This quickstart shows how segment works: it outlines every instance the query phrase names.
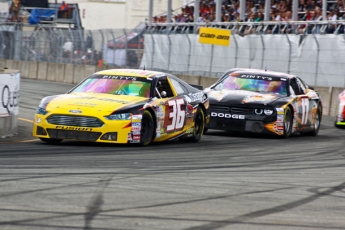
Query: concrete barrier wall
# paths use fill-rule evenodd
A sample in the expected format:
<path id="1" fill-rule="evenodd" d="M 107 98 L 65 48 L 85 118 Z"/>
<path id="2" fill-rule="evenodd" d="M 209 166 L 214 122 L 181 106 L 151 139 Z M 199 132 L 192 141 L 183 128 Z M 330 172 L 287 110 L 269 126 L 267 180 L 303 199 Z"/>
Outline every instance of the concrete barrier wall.
<path id="1" fill-rule="evenodd" d="M 4 67 L 11 68 L 16 67 L 21 70 L 21 77 L 25 78 L 45 80 L 65 83 L 69 83 L 76 84 L 95 72 L 100 71 L 105 69 L 114 68 L 113 66 L 105 66 L 97 67 L 99 66 L 81 65 L 65 64 L 41 62 L 27 61 L 0 60 L 0 67 Z M 324 110 L 322 114 L 332 116 L 336 116 L 337 110 L 338 97 L 339 93 L 343 91 L 342 87 L 337 88 L 335 87 L 315 87 L 316 90 L 320 92 L 323 100 Z M 206 88 L 214 83 L 219 79 L 213 77 L 195 76 L 180 74 L 176 74 L 176 76 L 190 84 L 195 84 L 200 85 Z"/>
<path id="2" fill-rule="evenodd" d="M 17 125 L 19 113 L 20 84 L 20 70 L 6 69 L 1 68 L 0 71 L 0 138 L 10 137 L 17 134 Z"/>
<path id="3" fill-rule="evenodd" d="M 18 131 L 18 123 L 17 125 L 18 119 L 18 115 L 10 115 L 12 116 L 5 117 L 1 117 L 0 120 L 0 138 L 3 138 L 12 137 L 16 135 L 17 135 Z"/>

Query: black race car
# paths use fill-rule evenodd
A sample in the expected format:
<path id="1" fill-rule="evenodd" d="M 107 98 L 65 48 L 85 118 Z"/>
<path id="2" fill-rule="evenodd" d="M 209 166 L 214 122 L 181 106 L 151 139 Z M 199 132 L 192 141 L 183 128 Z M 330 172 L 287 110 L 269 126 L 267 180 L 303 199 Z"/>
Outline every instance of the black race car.
<path id="1" fill-rule="evenodd" d="M 235 68 L 227 71 L 224 74 L 215 84 L 205 90 L 209 96 L 210 104 L 209 114 L 211 119 L 206 129 L 213 129 L 235 131 L 240 131 L 267 134 L 275 134 L 286 138 L 294 133 L 298 133 L 315 136 L 318 134 L 322 116 L 323 107 L 320 95 L 311 87 L 306 84 L 303 80 L 296 76 L 283 73 L 264 70 Z"/>

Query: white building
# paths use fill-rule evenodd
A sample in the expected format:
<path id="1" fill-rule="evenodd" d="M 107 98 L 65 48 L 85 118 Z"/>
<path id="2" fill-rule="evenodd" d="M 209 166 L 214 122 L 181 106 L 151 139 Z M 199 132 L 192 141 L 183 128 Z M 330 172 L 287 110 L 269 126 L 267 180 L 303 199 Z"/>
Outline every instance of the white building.
<path id="1" fill-rule="evenodd" d="M 148 20 L 149 10 L 149 0 L 65 0 L 66 3 L 78 3 L 82 25 L 86 30 L 109 29 L 118 29 L 123 28 L 130 29 L 136 27 L 141 22 Z M 158 15 L 166 12 L 168 0 L 154 0 L 153 15 Z M 172 0 L 172 9 L 178 11 L 181 6 L 191 2 L 191 0 Z M 50 3 L 62 3 L 63 0 L 49 0 Z"/>

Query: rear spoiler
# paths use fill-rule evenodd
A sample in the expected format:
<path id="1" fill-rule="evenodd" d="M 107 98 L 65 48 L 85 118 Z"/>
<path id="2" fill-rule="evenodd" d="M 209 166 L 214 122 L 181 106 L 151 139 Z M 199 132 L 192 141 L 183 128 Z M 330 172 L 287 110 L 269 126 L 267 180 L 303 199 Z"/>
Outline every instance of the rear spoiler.
<path id="1" fill-rule="evenodd" d="M 189 85 L 197 89 L 202 90 L 203 90 L 203 86 L 200 85 L 190 84 Z"/>

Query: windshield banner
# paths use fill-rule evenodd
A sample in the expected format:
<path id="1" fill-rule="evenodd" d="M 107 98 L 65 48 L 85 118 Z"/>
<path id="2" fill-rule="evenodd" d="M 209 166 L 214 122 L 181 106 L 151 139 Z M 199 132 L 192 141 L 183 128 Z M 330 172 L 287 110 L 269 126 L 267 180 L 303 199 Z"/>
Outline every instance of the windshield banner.
<path id="1" fill-rule="evenodd" d="M 0 117 L 6 117 L 12 115 L 18 115 L 19 113 L 19 99 L 20 79 L 20 73 L 11 74 L 7 73 L 2 74 L 1 72 L 0 75 Z"/>

